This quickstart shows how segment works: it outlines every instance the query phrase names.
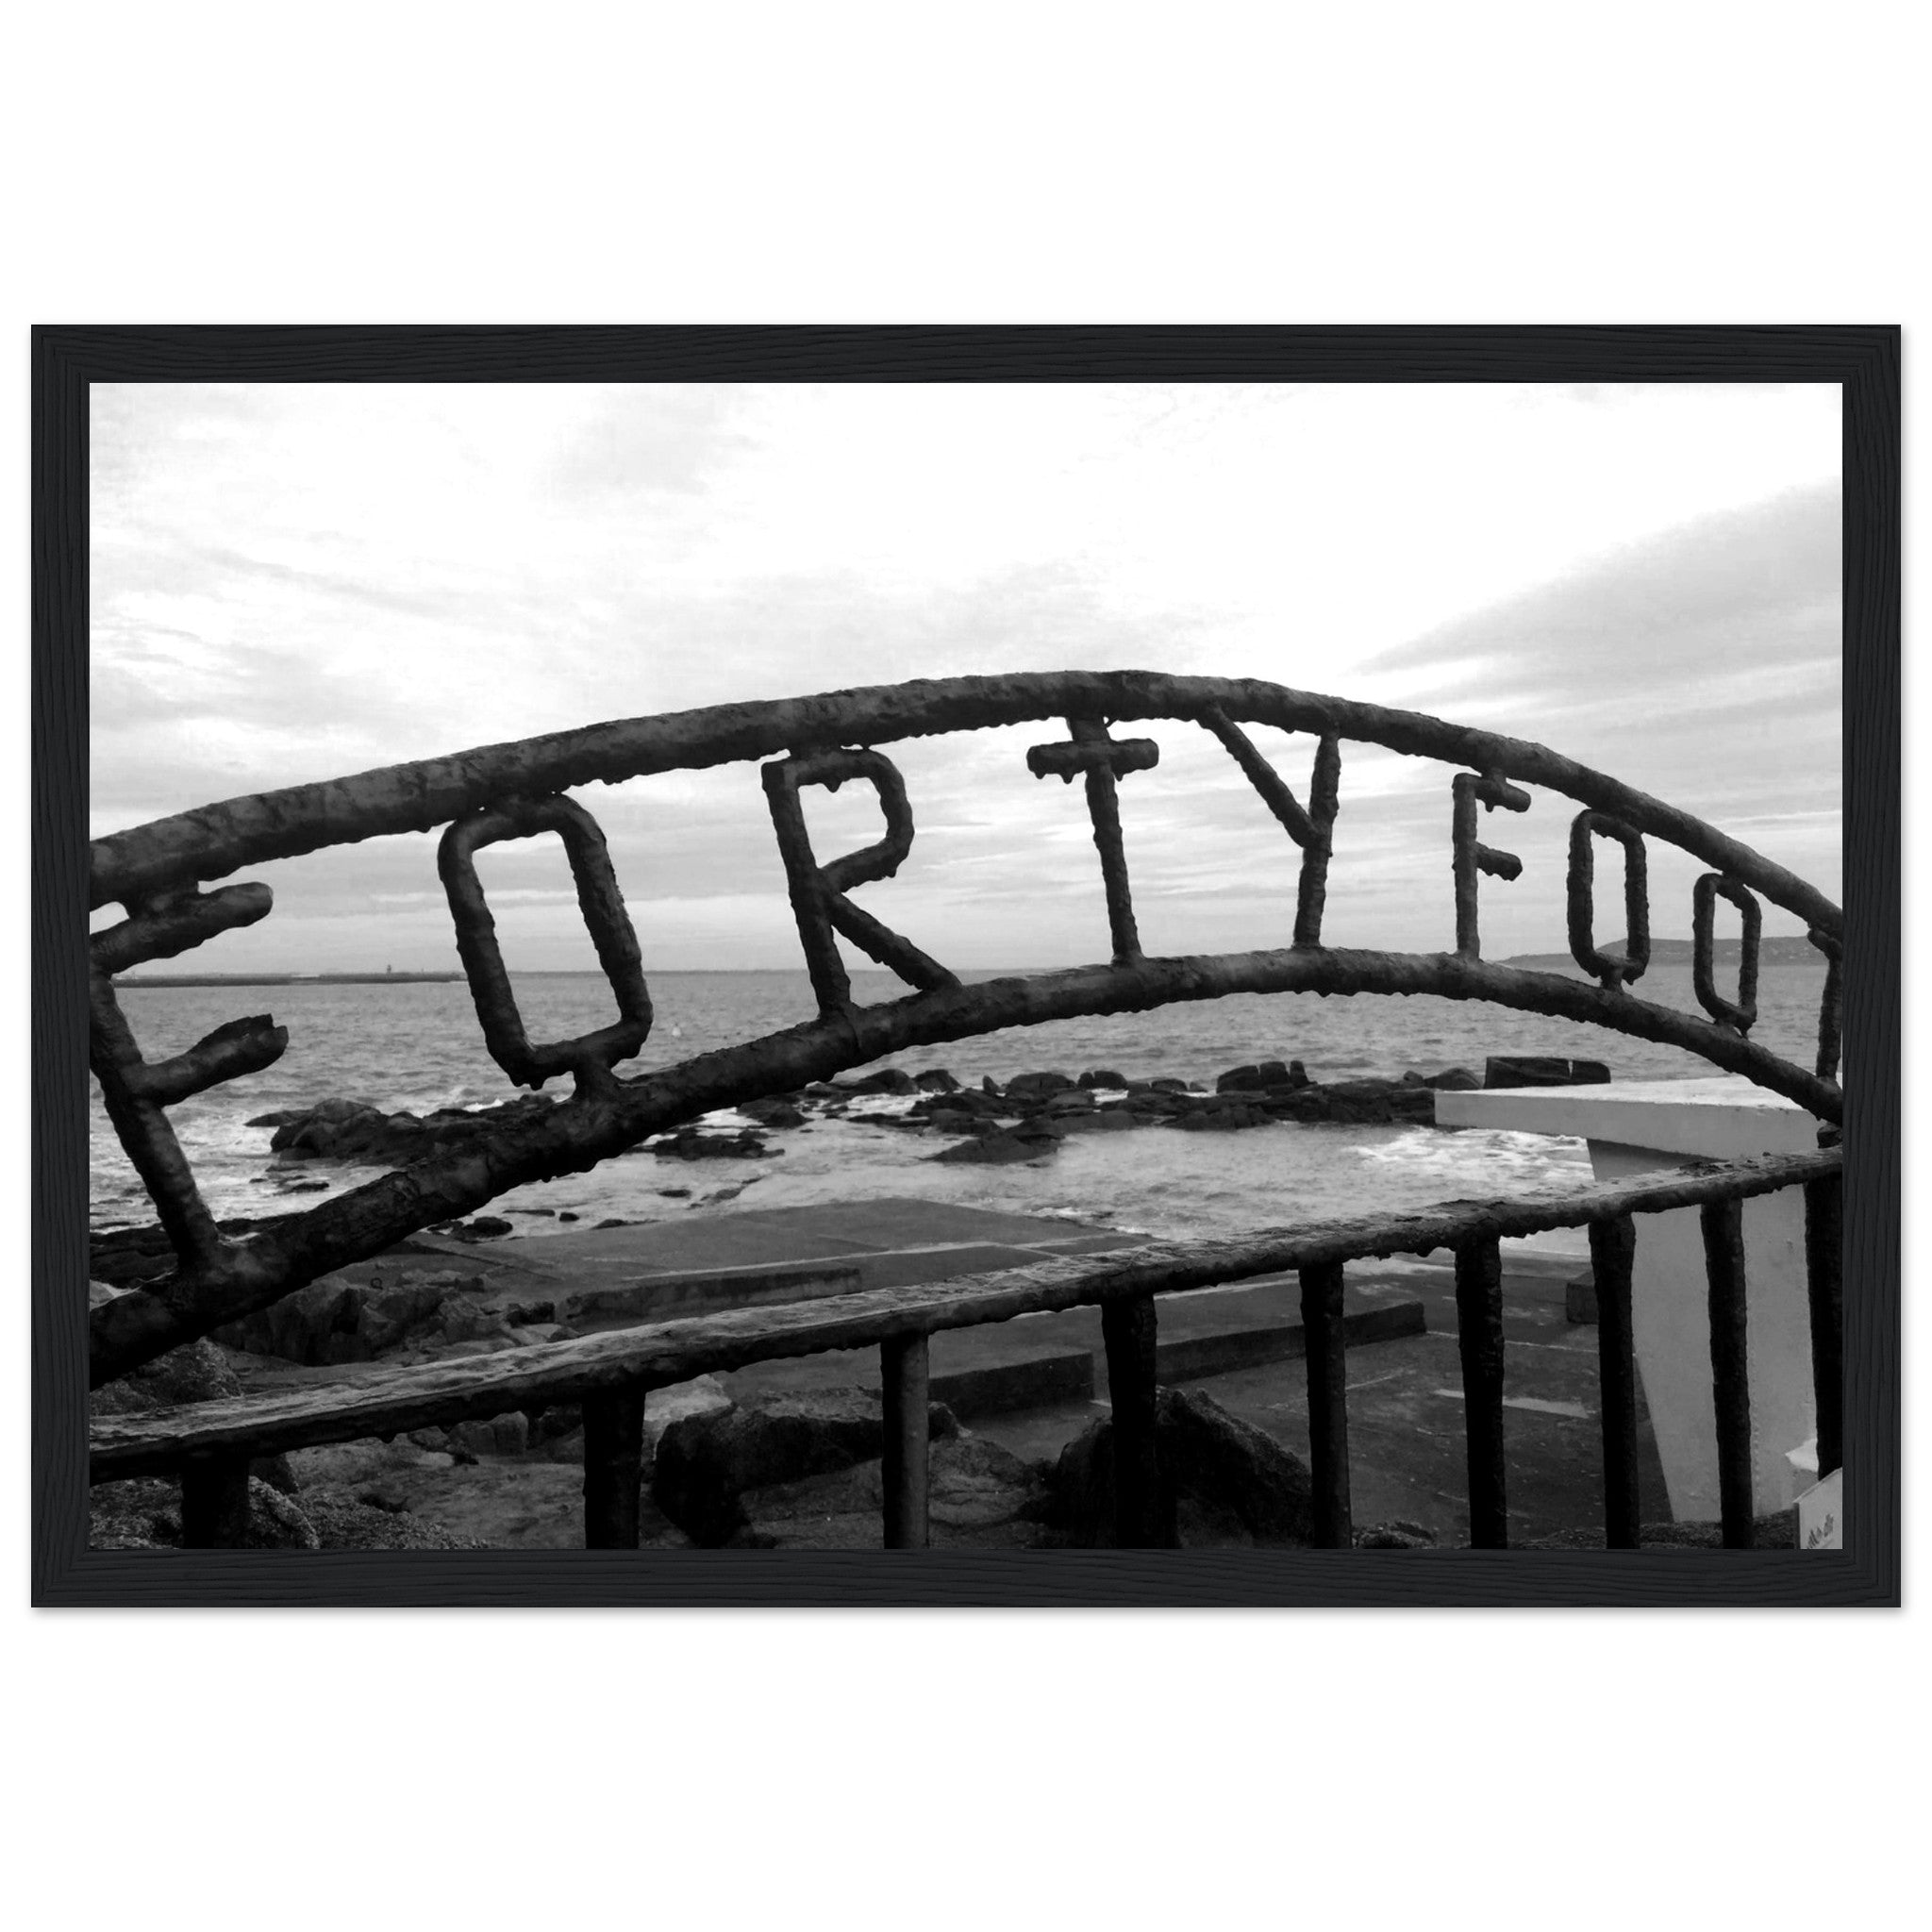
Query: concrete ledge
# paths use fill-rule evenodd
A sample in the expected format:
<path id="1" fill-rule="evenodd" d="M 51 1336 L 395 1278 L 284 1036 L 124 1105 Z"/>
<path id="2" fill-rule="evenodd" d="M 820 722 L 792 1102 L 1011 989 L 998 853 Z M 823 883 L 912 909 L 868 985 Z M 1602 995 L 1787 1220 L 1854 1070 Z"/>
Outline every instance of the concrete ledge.
<path id="1" fill-rule="evenodd" d="M 1294 1321 L 1259 1324 L 1178 1337 L 1157 1342 L 1157 1379 L 1169 1384 L 1307 1356 L 1307 1341 L 1303 1324 Z M 1344 1340 L 1349 1348 L 1424 1333 L 1426 1329 L 1425 1311 L 1421 1300 L 1402 1299 L 1344 1312 L 1342 1326 Z"/>
<path id="2" fill-rule="evenodd" d="M 592 1289 L 557 1299 L 557 1320 L 575 1329 L 630 1325 L 642 1322 L 819 1298 L 856 1291 L 861 1285 L 860 1269 L 849 1262 L 805 1261 L 755 1267 L 730 1268 L 647 1276 L 620 1286 Z"/>
<path id="3" fill-rule="evenodd" d="M 962 1421 L 988 1414 L 1044 1407 L 1092 1400 L 1095 1391 L 1094 1360 L 1091 1351 L 1018 1352 L 998 1362 L 946 1371 L 936 1368 L 928 1382 L 931 1399 L 945 1403 Z"/>

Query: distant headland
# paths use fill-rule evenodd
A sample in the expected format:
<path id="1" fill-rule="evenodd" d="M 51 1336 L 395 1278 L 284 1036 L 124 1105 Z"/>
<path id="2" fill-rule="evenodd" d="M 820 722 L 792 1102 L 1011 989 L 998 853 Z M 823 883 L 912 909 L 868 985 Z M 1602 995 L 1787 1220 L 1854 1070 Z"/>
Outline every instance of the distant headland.
<path id="1" fill-rule="evenodd" d="M 125 989 L 371 984 L 459 983 L 464 976 L 459 973 L 395 972 L 391 970 L 381 973 L 324 973 L 310 974 L 278 973 L 177 974 L 149 974 L 115 978 L 114 984 Z"/>

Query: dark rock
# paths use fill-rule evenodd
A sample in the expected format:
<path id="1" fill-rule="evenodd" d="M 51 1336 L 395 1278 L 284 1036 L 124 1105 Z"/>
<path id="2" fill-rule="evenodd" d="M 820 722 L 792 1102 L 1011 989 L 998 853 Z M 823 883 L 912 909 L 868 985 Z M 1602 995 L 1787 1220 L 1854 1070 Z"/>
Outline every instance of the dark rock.
<path id="1" fill-rule="evenodd" d="M 685 1126 L 654 1142 L 648 1151 L 658 1158 L 691 1159 L 712 1158 L 736 1158 L 766 1157 L 777 1151 L 770 1149 L 754 1129 L 743 1129 L 734 1134 L 708 1133 L 695 1126 Z"/>
<path id="2" fill-rule="evenodd" d="M 250 1475 L 286 1495 L 298 1496 L 302 1488 L 286 1453 L 267 1457 L 253 1458 L 250 1463 Z"/>
<path id="3" fill-rule="evenodd" d="M 852 1081 L 838 1083 L 844 1094 L 908 1094 L 919 1091 L 911 1075 L 897 1068 L 887 1068 Z"/>
<path id="4" fill-rule="evenodd" d="M 525 1326 L 540 1323 L 553 1323 L 556 1318 L 555 1303 L 552 1299 L 528 1303 L 511 1303 L 505 1311 L 505 1318 L 510 1326 Z"/>
<path id="5" fill-rule="evenodd" d="M 453 1149 L 484 1134 L 547 1113 L 557 1102 L 543 1094 L 525 1094 L 489 1108 L 441 1109 L 422 1118 L 405 1110 L 390 1116 L 365 1103 L 328 1098 L 308 1108 L 259 1116 L 251 1124 L 275 1124 L 270 1151 L 308 1158 L 327 1158 L 390 1166 L 408 1163 L 430 1152 Z"/>
<path id="6" fill-rule="evenodd" d="M 922 1091 L 930 1094 L 951 1094 L 959 1091 L 960 1084 L 949 1071 L 942 1069 L 934 1069 L 924 1071 L 913 1076 L 914 1086 Z"/>
<path id="7" fill-rule="evenodd" d="M 1399 1523 L 1357 1527 L 1353 1535 L 1354 1546 L 1360 1549 L 1407 1549 L 1434 1547 L 1434 1537 L 1420 1525 Z"/>
<path id="8" fill-rule="evenodd" d="M 1231 1413 L 1202 1391 L 1161 1388 L 1156 1394 L 1156 1422 L 1162 1513 L 1174 1544 L 1182 1543 L 1191 1528 L 1197 1541 L 1242 1540 L 1259 1546 L 1305 1546 L 1312 1533 L 1311 1482 L 1307 1465 L 1264 1432 Z M 1064 1449 L 1054 1470 L 1055 1522 L 1074 1547 L 1110 1547 L 1114 1539 L 1113 1424 L 1110 1416 L 1097 1421 Z"/>
<path id="9" fill-rule="evenodd" d="M 789 1100 L 774 1097 L 741 1104 L 737 1110 L 768 1129 L 779 1130 L 791 1128 L 804 1124 L 806 1117 L 803 1111 Z"/>
<path id="10" fill-rule="evenodd" d="M 780 1398 L 674 1420 L 658 1439 L 651 1476 L 652 1496 L 666 1517 L 701 1547 L 722 1547 L 749 1526 L 742 1493 L 842 1469 L 881 1456 L 884 1442 L 881 1399 L 866 1391 L 835 1391 L 808 1397 Z M 958 1422 L 943 1405 L 934 1403 L 928 1412 L 928 1434 L 939 1439 L 958 1434 Z"/>
<path id="11" fill-rule="evenodd" d="M 1486 1090 L 1520 1088 L 1564 1087 L 1572 1084 L 1571 1064 L 1567 1059 L 1545 1057 L 1490 1057 L 1486 1062 L 1484 1084 Z"/>
<path id="12" fill-rule="evenodd" d="M 974 1139 L 959 1141 L 928 1158 L 941 1161 L 967 1161 L 992 1164 L 1008 1164 L 1040 1158 L 1058 1151 L 1058 1138 L 1051 1132 L 1030 1132 L 1024 1134 L 1016 1130 L 994 1130 Z"/>
<path id="13" fill-rule="evenodd" d="M 528 1418 L 520 1411 L 511 1411 L 492 1418 L 462 1422 L 451 1426 L 446 1432 L 450 1444 L 476 1455 L 514 1456 L 524 1454 L 528 1447 L 530 1436 Z"/>
<path id="14" fill-rule="evenodd" d="M 1003 1094 L 1002 1086 L 990 1075 L 982 1077 L 981 1091 L 990 1096 L 997 1097 Z"/>
<path id="15" fill-rule="evenodd" d="M 625 1227 L 634 1224 L 621 1217 L 608 1217 L 595 1224 L 593 1231 L 602 1231 L 607 1229 Z"/>
<path id="16" fill-rule="evenodd" d="M 1091 1090 L 1073 1089 L 1053 1094 L 1045 1100 L 1040 1110 L 1048 1115 L 1094 1111 L 1099 1104 Z"/>
<path id="17" fill-rule="evenodd" d="M 483 1278 L 448 1270 L 430 1272 L 405 1270 L 396 1277 L 375 1276 L 365 1288 L 329 1276 L 213 1332 L 214 1340 L 228 1347 L 314 1367 L 368 1361 L 434 1329 L 445 1300 L 463 1290 L 482 1290 Z"/>
<path id="18" fill-rule="evenodd" d="M 1612 1072 L 1607 1063 L 1589 1060 L 1571 1060 L 1571 1085 L 1610 1084 Z"/>
<path id="19" fill-rule="evenodd" d="M 1087 1070 L 1078 1078 L 1077 1086 L 1084 1090 L 1104 1089 L 1111 1091 L 1127 1089 L 1129 1083 L 1124 1076 L 1111 1070 Z"/>
<path id="20" fill-rule="evenodd" d="M 474 1218 L 459 1230 L 460 1238 L 476 1240 L 500 1238 L 514 1233 L 513 1224 L 503 1217 L 484 1215 Z"/>
<path id="21" fill-rule="evenodd" d="M 575 1223 L 580 1220 L 580 1215 L 573 1211 L 563 1210 L 558 1212 L 557 1219 L 561 1223 Z"/>
<path id="22" fill-rule="evenodd" d="M 1470 1069 L 1462 1067 L 1453 1067 L 1433 1076 L 1426 1082 L 1434 1091 L 1479 1091 L 1483 1085 L 1482 1079 Z"/>
<path id="23" fill-rule="evenodd" d="M 1044 1097 L 1074 1088 L 1075 1082 L 1065 1074 L 1055 1071 L 1037 1071 L 1020 1074 L 1007 1083 L 1005 1091 L 1010 1096 L 1032 1096 Z"/>
<path id="24" fill-rule="evenodd" d="M 125 1414 L 242 1394 L 242 1384 L 212 1341 L 203 1338 L 162 1354 L 122 1377 L 93 1390 L 89 1402 L 93 1415 Z"/>
<path id="25" fill-rule="evenodd" d="M 1255 1091 L 1290 1083 L 1290 1069 L 1284 1061 L 1270 1060 L 1256 1064 L 1242 1066 L 1223 1074 L 1216 1081 L 1216 1092 Z"/>

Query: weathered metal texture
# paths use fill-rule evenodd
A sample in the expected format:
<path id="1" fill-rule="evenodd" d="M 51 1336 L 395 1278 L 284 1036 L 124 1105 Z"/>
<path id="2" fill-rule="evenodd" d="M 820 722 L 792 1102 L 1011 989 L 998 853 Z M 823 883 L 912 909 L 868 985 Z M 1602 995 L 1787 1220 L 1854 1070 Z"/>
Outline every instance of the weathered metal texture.
<path id="1" fill-rule="evenodd" d="M 181 1465 L 181 1511 L 183 1546 L 190 1548 L 238 1547 L 244 1542 L 250 1521 L 249 1457 L 216 1454 L 192 1457 Z"/>
<path id="2" fill-rule="evenodd" d="M 1826 1148 L 1580 1191 L 1562 1200 L 1460 1203 L 1424 1211 L 1316 1222 L 1245 1238 L 1151 1244 L 1124 1258 L 1063 1257 L 997 1274 L 684 1319 L 451 1362 L 370 1370 L 346 1382 L 307 1386 L 273 1396 L 212 1400 L 164 1410 L 94 1420 L 92 1432 L 93 1481 L 168 1470 L 201 1451 L 257 1455 L 553 1406 L 628 1385 L 662 1387 L 759 1361 L 874 1346 L 890 1339 L 964 1327 L 1374 1257 L 1429 1252 L 1597 1222 L 1754 1196 L 1833 1177 L 1841 1171 L 1841 1150 Z"/>
<path id="3" fill-rule="evenodd" d="M 1158 1316 L 1151 1293 L 1103 1302 L 1102 1322 L 1112 1423 L 1111 1441 L 1115 1498 L 1115 1543 L 1120 1548 L 1170 1547 L 1175 1543 L 1170 1498 L 1163 1494 L 1158 1463 L 1157 1420 L 1157 1361 Z"/>
<path id="4" fill-rule="evenodd" d="M 1589 1232 L 1597 1314 L 1600 1413 L 1604 1457 L 1606 1541 L 1608 1548 L 1638 1548 L 1640 1526 L 1638 1433 L 1632 1310 L 1635 1223 L 1629 1216 L 1593 1222 Z"/>
<path id="5" fill-rule="evenodd" d="M 1649 916 L 1645 850 L 1640 830 L 1600 810 L 1578 813 L 1572 824 L 1566 888 L 1569 943 L 1577 964 L 1612 992 L 1641 977 L 1649 959 Z M 1624 904 L 1626 933 L 1623 955 L 1608 955 L 1595 948 L 1593 937 L 1593 840 L 1598 834 L 1621 843 L 1624 854 Z"/>
<path id="6" fill-rule="evenodd" d="M 583 1454 L 584 1524 L 587 1548 L 637 1549 L 640 1545 L 644 1411 L 647 1391 L 641 1381 L 585 1395 L 582 1404 L 584 1441 Z"/>
<path id="7" fill-rule="evenodd" d="M 540 1088 L 552 1077 L 570 1073 L 583 1085 L 599 1086 L 615 1063 L 635 1054 L 648 1037 L 653 1016 L 638 941 L 614 874 L 604 836 L 591 815 L 569 798 L 553 796 L 535 800 L 511 800 L 460 818 L 447 828 L 439 846 L 438 866 L 456 929 L 458 946 L 488 1048 L 496 1062 L 517 1084 Z M 491 843 L 550 832 L 560 837 L 570 864 L 581 915 L 621 1013 L 617 1024 L 569 1041 L 534 1046 L 528 1041 L 475 860 L 475 852 Z"/>
<path id="8" fill-rule="evenodd" d="M 1842 1114 L 1839 1091 L 1703 1020 L 1564 977 L 1441 955 L 1414 957 L 1313 948 L 1100 967 L 941 990 L 815 1022 L 622 1083 L 610 1093 L 578 1094 L 543 1116 L 332 1197 L 275 1228 L 229 1241 L 157 1284 L 111 1300 L 91 1314 L 91 1374 L 95 1385 L 353 1261 L 375 1257 L 422 1227 L 474 1212 L 508 1188 L 580 1170 L 697 1114 L 774 1091 L 791 1091 L 891 1053 L 1046 1020 L 1149 1009 L 1174 1001 L 1276 991 L 1434 993 L 1605 1024 L 1632 1035 L 1677 1045 L 1787 1095 L 1827 1120 Z"/>
<path id="9" fill-rule="evenodd" d="M 1057 775 L 1068 784 L 1075 774 L 1083 774 L 1093 840 L 1100 860 L 1115 965 L 1131 965 L 1143 958 L 1133 910 L 1118 804 L 1117 782 L 1120 774 L 1155 768 L 1158 759 L 1158 745 L 1148 740 L 1113 741 L 1103 719 L 1072 715 L 1068 720 L 1070 742 L 1029 747 L 1025 762 L 1036 778 Z"/>
<path id="10" fill-rule="evenodd" d="M 1338 815 L 1341 763 L 1339 740 L 1331 730 L 1319 738 L 1306 811 L 1246 735 L 1217 708 L 1209 708 L 1199 720 L 1229 752 L 1269 808 L 1304 854 L 1299 877 L 1293 943 L 1297 946 L 1320 946 L 1334 823 Z"/>
<path id="11" fill-rule="evenodd" d="M 109 976 L 196 947 L 224 931 L 253 924 L 267 916 L 274 906 L 272 889 L 260 883 L 245 883 L 205 894 L 187 893 L 161 897 L 137 915 L 91 936 L 90 953 L 92 968 Z"/>
<path id="12" fill-rule="evenodd" d="M 891 878 L 909 853 L 913 838 L 912 817 L 902 775 L 884 755 L 867 750 L 842 750 L 774 761 L 760 769 L 804 953 L 823 1016 L 842 1015 L 852 1005 L 849 979 L 833 935 L 835 928 L 876 961 L 916 988 L 931 991 L 958 985 L 957 977 L 909 941 L 853 904 L 847 894 L 858 885 Z M 854 777 L 872 783 L 878 795 L 887 824 L 886 837 L 875 844 L 820 866 L 814 857 L 799 794 L 800 787 L 815 783 L 833 791 Z"/>
<path id="13" fill-rule="evenodd" d="M 1237 722 L 1356 740 L 1553 790 L 1643 833 L 1664 839 L 1754 889 L 1828 936 L 1842 938 L 1842 911 L 1802 879 L 1690 815 L 1540 745 L 1409 712 L 1267 683 L 1119 670 L 925 680 L 602 724 L 210 805 L 108 836 L 92 844 L 91 907 L 225 876 L 242 866 L 387 834 L 427 830 L 505 798 L 540 796 L 654 773 L 1072 716 L 1124 722 L 1166 717 L 1204 721 L 1211 710 Z"/>
<path id="14" fill-rule="evenodd" d="M 90 938 L 91 1065 L 117 1135 L 155 1205 L 158 1217 L 185 1270 L 206 1269 L 217 1260 L 223 1242 L 164 1109 L 233 1076 L 264 1070 L 285 1051 L 289 1035 L 267 1016 L 245 1017 L 220 1026 L 184 1053 L 152 1065 L 145 1061 L 119 1006 L 110 978 L 115 972 L 187 950 L 220 933 L 258 922 L 272 909 L 272 894 L 265 885 L 244 884 L 202 896 L 191 891 L 157 891 L 130 900 L 128 919 Z"/>
<path id="15" fill-rule="evenodd" d="M 1838 1120 L 1842 1099 L 1828 1078 L 1806 1074 L 1731 1032 L 1631 998 L 1624 982 L 1642 967 L 1642 828 L 1669 837 L 1805 917 L 1826 946 L 1842 921 L 1811 889 L 1699 823 L 1540 748 L 1417 717 L 1247 682 L 1071 673 L 1014 679 L 960 679 L 610 724 L 213 807 L 97 842 L 94 897 L 126 903 L 130 919 L 97 939 L 95 1058 L 109 1112 L 181 1257 L 174 1276 L 95 1312 L 92 1374 L 103 1380 L 438 1221 L 471 1212 L 509 1187 L 581 1169 L 705 1110 L 825 1077 L 885 1054 L 1018 1025 L 1240 992 L 1435 993 L 1574 1019 L 1684 1047 Z M 568 1070 L 578 1089 L 567 1107 L 369 1184 L 239 1241 L 221 1239 L 200 1199 L 163 1109 L 208 1083 L 268 1064 L 287 1039 L 267 1018 L 233 1023 L 165 1066 L 145 1069 L 106 976 L 265 913 L 267 889 L 247 884 L 196 898 L 191 885 L 244 862 L 436 823 L 454 816 L 441 859 L 479 1015 L 499 1064 L 532 1085 Z M 634 934 L 595 823 L 557 787 L 776 752 L 791 753 L 762 770 L 822 1015 L 819 1022 L 627 1081 L 608 1070 L 641 1042 L 651 1013 Z M 911 815 L 900 774 L 865 741 L 1015 722 L 1058 712 L 1069 719 L 1070 741 L 1028 752 L 1037 774 L 1083 775 L 1107 891 L 1114 965 L 970 987 L 849 901 L 852 887 L 890 875 L 911 847 Z M 1116 791 L 1118 774 L 1156 764 L 1152 741 L 1111 739 L 1107 721 L 1162 714 L 1194 719 L 1216 735 L 1303 851 L 1294 948 L 1202 958 L 1145 959 L 1133 919 Z M 1458 954 L 1407 956 L 1330 949 L 1319 944 L 1343 730 L 1409 754 L 1470 761 L 1485 775 L 1457 779 Z M 583 912 L 619 1001 L 619 1024 L 574 1041 L 532 1047 L 525 1037 L 471 856 L 480 842 L 552 829 L 565 837 Z M 1572 929 L 1606 987 L 1484 964 L 1475 955 L 1473 898 L 1462 920 L 1461 870 L 1507 874 L 1506 859 L 1473 841 L 1474 806 L 1522 800 L 1506 774 L 1551 785 L 1591 804 L 1573 830 Z M 874 785 L 888 822 L 883 841 L 822 866 L 811 856 L 797 789 L 851 777 Z M 1591 827 L 1625 841 L 1631 955 L 1609 962 L 1589 946 Z M 1302 810 L 1234 719 L 1319 734 L 1307 810 Z M 853 1007 L 835 930 L 920 989 L 912 997 L 867 1009 Z"/>
<path id="16" fill-rule="evenodd" d="M 1753 1465 L 1747 1350 L 1747 1309 L 1740 1200 L 1721 1200 L 1705 1204 L 1699 1210 L 1706 1260 L 1723 1541 L 1725 1547 L 1750 1548 L 1753 1542 Z"/>
<path id="17" fill-rule="evenodd" d="M 1471 1541 L 1474 1548 L 1507 1548 L 1507 1528 L 1503 1404 L 1506 1350 L 1502 1324 L 1500 1247 L 1496 1238 L 1484 1235 L 1456 1247 L 1456 1291 L 1458 1342 L 1464 1396 Z"/>
<path id="18" fill-rule="evenodd" d="M 1740 882 L 1707 873 L 1693 886 L 1693 989 L 1700 1003 L 1714 1020 L 1742 1035 L 1756 1023 L 1762 914 L 1757 899 Z M 1714 968 L 1715 900 L 1721 896 L 1740 910 L 1741 921 L 1740 961 L 1736 1003 L 1724 999 L 1716 989 Z"/>
<path id="19" fill-rule="evenodd" d="M 1807 936 L 1811 944 L 1824 954 L 1827 960 L 1826 980 L 1822 993 L 1818 1037 L 1818 1049 L 1814 1070 L 1819 1079 L 1835 1081 L 1838 1077 L 1841 1038 L 1841 969 L 1842 948 L 1840 941 L 1813 928 Z"/>
<path id="20" fill-rule="evenodd" d="M 1805 1191 L 1805 1238 L 1810 1336 L 1817 1420 L 1818 1471 L 1821 1478 L 1842 1465 L 1842 1178 L 1836 1174 L 1807 1184 Z"/>
<path id="21" fill-rule="evenodd" d="M 1526 792 L 1495 775 L 1460 773 L 1452 779 L 1452 861 L 1457 953 L 1470 958 L 1479 958 L 1478 878 L 1483 874 L 1512 881 L 1522 874 L 1522 862 L 1519 856 L 1483 844 L 1477 839 L 1477 806 L 1488 811 L 1499 807 L 1517 813 L 1528 810 L 1532 800 Z"/>
<path id="22" fill-rule="evenodd" d="M 1346 1401 L 1346 1350 L 1343 1320 L 1344 1265 L 1334 1260 L 1300 1270 L 1300 1303 L 1305 1335 L 1309 1412 L 1314 1543 L 1320 1548 L 1346 1548 L 1353 1546 Z"/>
<path id="23" fill-rule="evenodd" d="M 924 1334 L 889 1338 L 880 1346 L 883 1402 L 884 1445 L 882 1477 L 885 1548 L 909 1549 L 929 1547 L 929 1342 Z"/>

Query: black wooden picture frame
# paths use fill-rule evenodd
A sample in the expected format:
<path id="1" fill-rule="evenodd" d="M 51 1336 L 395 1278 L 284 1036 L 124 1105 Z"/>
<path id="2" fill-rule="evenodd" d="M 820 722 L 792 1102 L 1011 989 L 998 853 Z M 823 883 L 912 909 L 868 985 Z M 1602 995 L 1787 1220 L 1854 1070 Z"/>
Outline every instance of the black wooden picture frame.
<path id="1" fill-rule="evenodd" d="M 32 880 L 32 1596 L 38 1606 L 1289 1606 L 1897 1605 L 1901 1582 L 1900 1134 L 1900 331 L 1892 326 L 1638 327 L 44 327 L 33 340 Z M 87 929 L 89 385 L 94 382 L 579 382 L 757 380 L 974 382 L 992 381 L 1508 382 L 1801 382 L 1842 385 L 1845 891 L 1844 1549 L 1840 1551 L 488 1552 L 94 1551 L 87 1545 Z"/>

